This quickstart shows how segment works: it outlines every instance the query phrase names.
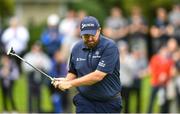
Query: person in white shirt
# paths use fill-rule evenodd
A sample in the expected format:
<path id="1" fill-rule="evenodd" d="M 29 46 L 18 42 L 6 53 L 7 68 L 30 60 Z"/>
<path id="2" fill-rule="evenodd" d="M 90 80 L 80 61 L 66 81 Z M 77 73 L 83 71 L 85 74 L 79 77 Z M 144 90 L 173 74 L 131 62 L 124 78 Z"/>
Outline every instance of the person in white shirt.
<path id="1" fill-rule="evenodd" d="M 17 54 L 21 54 L 24 53 L 22 52 L 26 50 L 28 41 L 29 41 L 29 33 L 27 29 L 22 25 L 20 23 L 19 19 L 16 17 L 12 17 L 10 20 L 9 26 L 4 32 L 2 35 L 2 41 L 5 47 L 6 52 L 9 48 L 10 50 L 10 47 L 14 47 L 13 48 Z"/>
<path id="2" fill-rule="evenodd" d="M 29 113 L 35 112 L 37 113 L 41 112 L 41 88 L 42 82 L 44 78 L 45 77 L 42 77 L 40 73 L 35 71 L 32 67 L 28 65 L 23 62 L 22 65 L 23 69 L 25 73 L 28 77 L 27 76 L 28 94 L 28 101 L 29 105 L 28 109 Z M 42 48 L 40 42 L 35 42 L 31 48 L 31 51 L 25 54 L 25 56 L 23 58 L 36 67 L 46 72 L 48 72 L 49 71 L 51 67 L 51 63 L 50 59 L 42 50 Z"/>

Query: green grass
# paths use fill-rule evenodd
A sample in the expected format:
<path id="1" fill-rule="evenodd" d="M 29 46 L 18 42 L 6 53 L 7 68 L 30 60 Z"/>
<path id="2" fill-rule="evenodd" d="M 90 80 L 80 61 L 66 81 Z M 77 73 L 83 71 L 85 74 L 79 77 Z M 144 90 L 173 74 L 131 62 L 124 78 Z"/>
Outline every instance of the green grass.
<path id="1" fill-rule="evenodd" d="M 17 80 L 14 91 L 14 95 L 15 103 L 18 105 L 16 105 L 19 112 L 26 112 L 27 110 L 27 104 L 26 106 L 27 102 L 27 93 L 28 95 L 27 90 L 27 84 L 26 83 L 27 81 L 24 75 L 22 75 L 19 80 Z"/>
<path id="2" fill-rule="evenodd" d="M 16 104 L 17 104 L 18 112 L 27 112 L 27 103 L 28 105 L 27 98 L 27 86 L 26 81 L 27 83 L 26 77 L 25 75 L 21 75 L 19 80 L 17 80 L 16 85 L 14 91 L 14 96 Z M 150 93 L 151 89 L 149 79 L 149 77 L 145 77 L 142 82 L 141 101 L 141 112 L 146 113 L 149 103 Z M 48 90 L 44 85 L 42 88 L 42 103 L 41 107 L 43 110 L 43 111 L 47 112 L 51 111 L 53 107 L 51 103 L 51 100 L 50 95 Z M 132 93 L 131 95 L 130 112 L 136 112 L 136 102 L 135 95 Z M 2 112 L 2 92 L 0 88 L 0 112 Z M 159 111 L 159 109 L 157 105 L 157 102 L 155 102 L 155 106 L 154 107 L 153 112 L 158 113 Z M 73 105 L 71 103 L 70 107 L 71 109 L 71 106 L 74 113 L 75 109 Z M 70 92 L 71 95 L 69 96 L 74 96 L 75 92 Z M 66 111 L 69 112 L 71 111 Z"/>
<path id="3" fill-rule="evenodd" d="M 26 81 L 27 82 L 26 78 L 28 78 L 24 75 L 21 75 L 19 81 L 18 79 L 15 85 L 14 92 L 14 96 L 15 102 L 19 113 L 20 112 L 26 112 L 28 111 L 27 107 L 28 109 L 27 93 L 28 95 L 27 91 L 28 93 L 27 89 L 27 85 Z M 49 92 L 47 88 L 48 87 L 42 86 L 42 101 L 41 105 L 42 103 L 41 107 L 43 111 L 47 112 L 52 110 L 52 105 L 50 100 L 51 100 Z M 4 111 L 3 110 L 2 103 L 2 92 L 0 88 L 0 112 Z"/>
<path id="4" fill-rule="evenodd" d="M 150 79 L 151 78 L 147 77 L 143 79 L 142 80 L 141 95 L 141 111 L 139 112 L 146 113 L 147 113 L 150 99 L 150 93 L 151 95 L 150 91 L 151 93 Z M 131 101 L 130 106 L 130 112 L 136 112 L 136 105 L 137 103 L 135 93 L 132 93 L 130 97 L 130 103 Z M 159 111 L 159 110 L 156 100 L 155 101 L 155 105 L 154 103 L 153 111 L 154 113 L 158 113 Z"/>

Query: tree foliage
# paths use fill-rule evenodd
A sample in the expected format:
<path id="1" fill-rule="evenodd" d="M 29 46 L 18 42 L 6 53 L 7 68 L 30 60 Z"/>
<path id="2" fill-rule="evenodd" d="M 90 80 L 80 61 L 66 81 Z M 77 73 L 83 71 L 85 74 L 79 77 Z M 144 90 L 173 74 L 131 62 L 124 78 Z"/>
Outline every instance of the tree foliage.
<path id="1" fill-rule="evenodd" d="M 129 16 L 131 11 L 134 5 L 135 6 L 139 6 L 142 10 L 142 12 L 145 17 L 150 24 L 153 20 L 155 14 L 155 10 L 159 7 L 163 7 L 167 9 L 168 10 L 170 10 L 172 5 L 176 3 L 180 3 L 180 1 L 178 0 L 78 0 L 78 2 L 75 2 L 68 4 L 69 7 L 78 10 L 82 9 L 86 11 L 90 15 L 96 16 L 100 21 L 102 23 L 105 18 L 109 15 L 110 10 L 113 6 L 117 6 L 121 8 L 123 10 L 123 14 L 128 17 Z"/>
<path id="2" fill-rule="evenodd" d="M 1 22 L 3 26 L 4 25 L 6 20 L 8 19 L 6 18 L 14 14 L 14 10 L 15 6 L 14 8 L 15 4 L 15 1 L 13 0 L 0 0 L 0 22 L 1 20 L 0 24 Z"/>

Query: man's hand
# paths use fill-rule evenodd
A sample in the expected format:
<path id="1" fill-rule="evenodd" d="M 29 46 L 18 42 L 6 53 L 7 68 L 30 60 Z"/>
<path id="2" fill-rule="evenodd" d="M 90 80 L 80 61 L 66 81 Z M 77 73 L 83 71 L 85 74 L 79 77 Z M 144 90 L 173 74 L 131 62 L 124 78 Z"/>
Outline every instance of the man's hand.
<path id="1" fill-rule="evenodd" d="M 51 82 L 55 88 L 58 88 L 63 91 L 72 87 L 71 83 L 69 82 L 71 81 L 68 81 L 64 78 L 53 78 L 55 79 Z"/>
<path id="2" fill-rule="evenodd" d="M 63 91 L 67 89 L 70 89 L 72 87 L 72 83 L 71 85 L 70 81 L 60 81 L 58 85 L 58 88 L 62 90 Z"/>
<path id="3" fill-rule="evenodd" d="M 53 81 L 52 79 L 51 84 L 55 85 L 54 84 L 54 82 L 57 81 L 65 81 L 67 79 L 63 78 L 53 78 Z"/>

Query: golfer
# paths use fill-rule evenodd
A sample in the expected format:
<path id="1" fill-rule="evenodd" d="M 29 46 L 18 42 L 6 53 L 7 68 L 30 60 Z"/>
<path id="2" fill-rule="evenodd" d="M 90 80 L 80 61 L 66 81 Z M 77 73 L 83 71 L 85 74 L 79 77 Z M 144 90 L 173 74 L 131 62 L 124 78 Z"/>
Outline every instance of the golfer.
<path id="1" fill-rule="evenodd" d="M 117 113 L 121 112 L 122 106 L 120 91 L 121 91 L 120 77 L 119 68 L 120 70 L 119 53 L 118 49 L 113 41 L 107 38 L 100 34 L 101 29 L 98 21 L 95 17 L 87 16 L 81 21 L 80 26 L 80 30 L 81 28 L 80 34 L 82 38 L 73 48 L 71 54 L 69 66 L 69 71 L 66 78 L 62 78 L 56 79 L 52 82 L 55 87 L 61 89 L 59 90 L 64 90 L 69 89 L 76 86 L 79 93 L 73 98 L 73 102 L 76 107 L 76 113 Z"/>

